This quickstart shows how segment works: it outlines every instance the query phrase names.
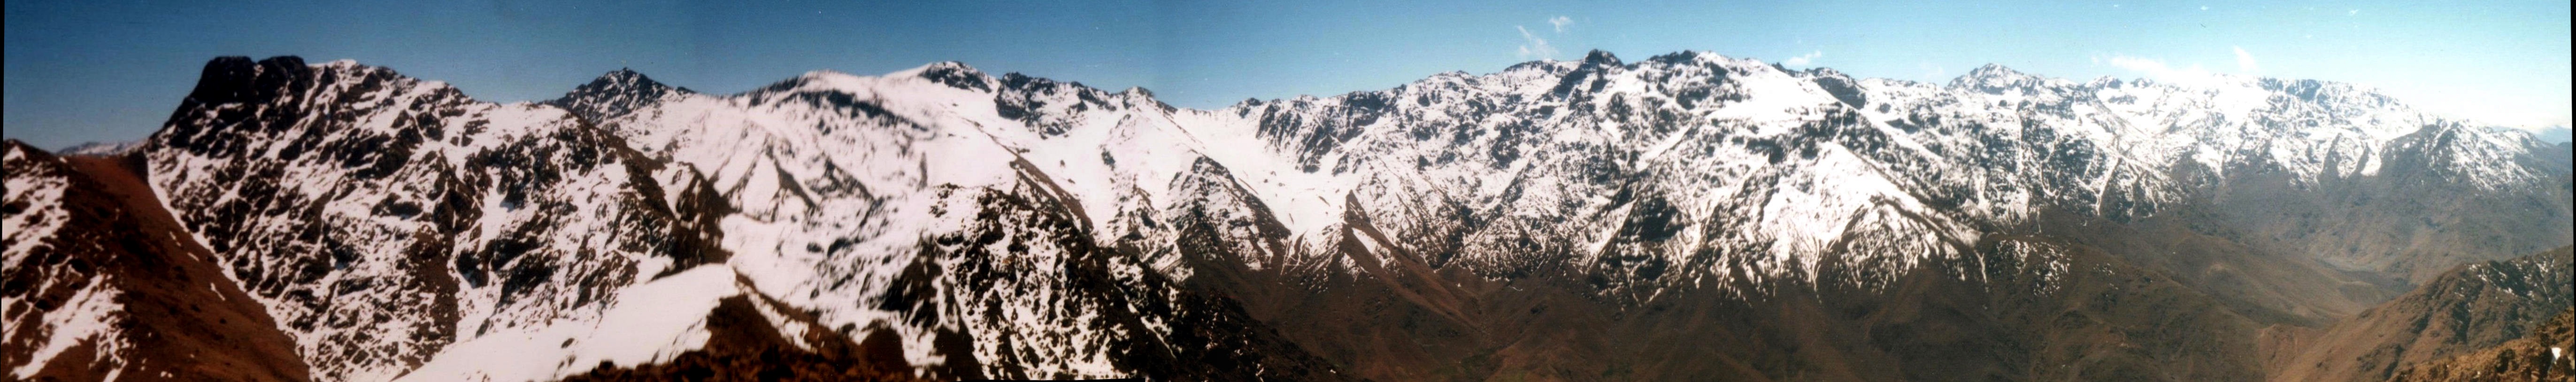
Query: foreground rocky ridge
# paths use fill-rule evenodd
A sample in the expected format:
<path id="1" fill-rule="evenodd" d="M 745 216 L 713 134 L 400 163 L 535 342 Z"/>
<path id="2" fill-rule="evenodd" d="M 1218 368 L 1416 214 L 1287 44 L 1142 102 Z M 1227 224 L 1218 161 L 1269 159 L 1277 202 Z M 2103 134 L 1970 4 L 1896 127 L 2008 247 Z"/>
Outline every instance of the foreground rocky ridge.
<path id="1" fill-rule="evenodd" d="M 14 378 L 76 380 L 130 379 L 153 380 L 307 380 L 309 366 L 294 352 L 294 344 L 259 303 L 228 279 L 210 251 L 197 243 L 160 205 L 152 190 L 137 175 L 140 165 L 133 157 L 57 156 L 12 141 L 5 143 L 7 180 L 8 246 L 5 349 L 0 356 Z"/>
<path id="2" fill-rule="evenodd" d="M 543 104 L 474 102 L 448 87 L 354 64 L 220 58 L 163 131 L 128 153 L 180 223 L 272 317 L 316 379 L 637 379 L 741 373 L 757 378 L 1150 378 L 1158 380 L 1660 380 L 1701 378 L 1858 380 L 2257 379 L 2280 376 L 2257 341 L 2267 327 L 2322 327 L 2462 262 L 2500 258 L 2569 243 L 2568 163 L 2526 136 L 2422 116 L 2370 91 L 2334 83 L 2230 78 L 2183 84 L 2045 79 L 1990 65 L 1946 85 L 1868 79 L 1686 52 L 1630 64 L 1599 51 L 1578 62 L 1532 62 L 1482 77 L 1452 72 L 1385 91 L 1243 103 L 1219 110 L 1174 109 L 1140 88 L 1116 92 L 944 62 L 874 78 L 820 71 L 738 95 L 700 94 L 621 69 Z M 50 237 L 16 224 L 11 243 Z"/>
<path id="3" fill-rule="evenodd" d="M 2576 360 L 2565 353 L 2570 349 L 2576 349 L 2576 309 L 2567 309 L 2540 325 L 2530 329 L 2527 336 L 2488 348 L 2440 360 L 2412 365 L 2392 376 L 2390 381 L 2563 381 L 2576 380 Z"/>
<path id="4" fill-rule="evenodd" d="M 2512 340 L 2543 334 L 2529 331 L 2576 303 L 2576 258 L 2568 247 L 2516 258 L 2461 265 L 2412 292 L 2313 333 L 2276 333 L 2273 346 L 2290 350 L 2275 367 L 2278 380 L 2315 381 L 2380 380 L 2404 375 L 2404 369 L 2493 347 Z M 2484 359 L 2454 363 L 2475 363 Z M 2556 341 L 2557 336 L 2542 341 Z"/>

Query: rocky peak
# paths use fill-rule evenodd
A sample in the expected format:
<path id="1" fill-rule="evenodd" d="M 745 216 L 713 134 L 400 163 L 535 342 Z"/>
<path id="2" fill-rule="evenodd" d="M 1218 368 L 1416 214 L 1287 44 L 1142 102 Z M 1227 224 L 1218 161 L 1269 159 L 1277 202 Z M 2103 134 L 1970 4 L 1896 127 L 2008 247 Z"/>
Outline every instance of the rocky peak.
<path id="1" fill-rule="evenodd" d="M 988 75 L 961 62 L 953 61 L 944 61 L 927 65 L 915 70 L 918 76 L 922 78 L 956 88 L 981 91 L 991 91 L 994 80 Z"/>
<path id="2" fill-rule="evenodd" d="M 1623 65 L 1620 59 L 1610 52 L 1595 49 L 1588 52 L 1582 62 L 1588 66 L 1619 66 Z"/>
<path id="3" fill-rule="evenodd" d="M 625 95 L 640 97 L 658 97 L 672 92 L 685 93 L 695 93 L 688 89 L 666 85 L 653 80 L 640 72 L 624 68 L 604 74 L 590 82 L 580 86 L 566 95 L 567 98 L 583 96 L 595 97 Z"/>
<path id="4" fill-rule="evenodd" d="M 653 80 L 641 73 L 628 68 L 623 68 L 604 74 L 592 82 L 576 90 L 618 90 L 640 92 L 664 92 L 668 91 L 693 92 L 687 89 L 669 86 Z"/>
<path id="5" fill-rule="evenodd" d="M 216 104 L 242 102 L 276 96 L 280 89 L 295 82 L 310 80 L 312 71 L 299 56 L 278 56 L 255 62 L 244 56 L 227 56 L 210 60 L 205 66 L 197 86 L 190 94 L 189 99 L 201 103 Z"/>
<path id="6" fill-rule="evenodd" d="M 2030 75 L 2018 71 L 2002 65 L 1998 63 L 1987 63 L 1971 70 L 1965 76 L 1975 78 L 1999 78 L 2029 77 Z"/>
<path id="7" fill-rule="evenodd" d="M 542 103 L 565 108 L 586 119 L 599 120 L 612 116 L 623 114 L 646 102 L 674 95 L 694 94 L 693 90 L 666 85 L 653 80 L 641 73 L 628 68 L 623 68 L 604 74 L 557 99 Z"/>
<path id="8" fill-rule="evenodd" d="M 1989 63 L 1972 70 L 1965 75 L 1952 81 L 1949 87 L 1966 89 L 1991 94 L 2001 94 L 2005 89 L 2033 87 L 2044 81 L 2038 77 L 2023 73 L 1998 64 Z"/>
<path id="9" fill-rule="evenodd" d="M 1799 74 L 1813 82 L 1838 100 L 1855 108 L 1867 106 L 1867 96 L 1857 81 L 1845 74 L 1832 69 L 1819 67 L 1807 70 Z"/>

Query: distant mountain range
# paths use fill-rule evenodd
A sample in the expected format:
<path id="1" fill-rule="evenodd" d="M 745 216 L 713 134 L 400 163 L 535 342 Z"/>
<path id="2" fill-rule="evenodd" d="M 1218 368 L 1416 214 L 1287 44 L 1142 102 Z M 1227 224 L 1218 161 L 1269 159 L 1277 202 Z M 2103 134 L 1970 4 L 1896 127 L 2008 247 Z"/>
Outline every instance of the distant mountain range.
<path id="1" fill-rule="evenodd" d="M 216 58 L 161 130 L 142 142 L 51 152 L 7 143 L 5 365 L 14 379 L 501 380 L 739 378 L 843 380 L 1036 379 L 1494 381 L 1521 380 L 2374 380 L 2518 339 L 2570 302 L 2567 247 L 2576 237 L 2569 143 L 2427 115 L 2359 85 L 2225 76 L 2190 82 L 2049 79 L 1989 64 L 1945 84 L 1869 79 L 1689 51 L 1629 62 L 1598 50 L 1577 61 L 1529 61 L 1492 74 L 1444 73 L 1387 90 L 1240 103 L 1213 111 L 1170 107 L 1141 87 L 1116 91 L 945 62 L 874 77 L 819 71 L 739 94 L 704 94 L 619 69 L 547 102 L 502 104 L 473 100 L 450 86 L 348 61 Z"/>
<path id="2" fill-rule="evenodd" d="M 2566 126 L 2555 126 L 2543 130 L 2537 134 L 2537 138 L 2543 142 L 2550 143 L 2566 143 L 2571 141 L 2570 128 Z"/>

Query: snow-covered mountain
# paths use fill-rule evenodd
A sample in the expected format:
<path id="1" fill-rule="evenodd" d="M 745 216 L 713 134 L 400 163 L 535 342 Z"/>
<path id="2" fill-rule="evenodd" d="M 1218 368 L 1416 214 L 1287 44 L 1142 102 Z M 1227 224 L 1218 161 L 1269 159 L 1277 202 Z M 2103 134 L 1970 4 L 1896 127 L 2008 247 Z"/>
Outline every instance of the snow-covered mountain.
<path id="1" fill-rule="evenodd" d="M 1535 61 L 1483 76 L 1450 72 L 1382 91 L 1240 103 L 1214 111 L 1169 107 L 1142 88 L 1115 91 L 943 62 L 875 77 L 820 71 L 736 95 L 703 94 L 620 69 L 551 102 L 502 104 L 471 100 L 451 87 L 345 61 L 216 59 L 163 131 L 126 153 L 163 207 L 269 317 L 316 380 L 532 380 L 642 377 L 685 370 L 902 378 L 1147 378 L 1162 380 L 1674 379 L 1694 372 L 1863 379 L 1988 375 L 2012 380 L 2099 375 L 2037 368 L 2054 348 L 2103 372 L 2141 366 L 2172 377 L 2232 378 L 2262 375 L 2249 362 L 2254 327 L 2335 319 L 2443 268 L 2567 245 L 2571 228 L 2565 151 L 2522 134 L 2431 117 L 2355 85 L 2234 76 L 2181 82 L 2052 79 L 1987 65 L 1945 85 L 1850 77 L 1828 69 L 1795 71 L 1754 60 L 1685 51 L 1631 63 L 1597 50 L 1580 61 Z M 26 264 L 82 239 L 48 230 L 51 176 L 22 175 L 11 149 L 9 278 L 55 271 Z M 9 367 L 23 379 L 63 357 L 19 358 L 21 338 L 88 338 L 67 320 L 114 316 L 43 307 L 43 325 L 20 325 L 22 289 L 12 280 Z M 1668 362 L 1611 359 L 1691 346 L 1657 336 L 1741 344 Z M 1978 306 L 2019 308 L 2006 315 L 1892 315 L 1872 312 L 1982 310 Z M 2150 328 L 2241 339 L 2138 341 Z M 1886 331 L 1898 324 L 1960 328 L 1945 336 Z M 2254 254 L 2211 260 L 2172 256 L 2177 249 Z M 2110 295 L 2146 302 L 2112 310 Z M 2021 333 L 1971 341 L 1959 333 Z"/>
<path id="2" fill-rule="evenodd" d="M 54 154 L 71 155 L 113 156 L 121 154 L 140 146 L 143 142 L 138 140 L 125 142 L 92 142 L 76 145 L 59 150 Z"/>

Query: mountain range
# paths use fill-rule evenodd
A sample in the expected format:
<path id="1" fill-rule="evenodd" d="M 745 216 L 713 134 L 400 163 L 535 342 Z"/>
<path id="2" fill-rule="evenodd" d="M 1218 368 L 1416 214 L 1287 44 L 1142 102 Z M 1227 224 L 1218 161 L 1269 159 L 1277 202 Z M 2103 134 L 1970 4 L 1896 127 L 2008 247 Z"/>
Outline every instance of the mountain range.
<path id="1" fill-rule="evenodd" d="M 2568 144 L 2422 113 L 2361 85 L 2224 75 L 2186 80 L 2054 79 L 1989 64 L 1945 84 L 1869 78 L 1690 51 L 1628 62 L 1598 50 L 1577 61 L 1535 61 L 1487 74 L 1445 73 L 1385 90 L 1243 102 L 1210 111 L 1169 106 L 1141 87 L 1116 91 L 945 62 L 872 77 L 820 70 L 740 94 L 705 94 L 620 69 L 544 102 L 479 102 L 451 86 L 345 60 L 312 65 L 296 57 L 214 59 L 162 129 L 141 142 L 58 155 L 11 141 L 7 146 L 6 331 L 0 363 L 16 379 L 489 380 L 759 379 L 1538 380 L 2372 380 L 2519 339 L 2570 302 L 2567 245 L 2576 241 Z"/>

